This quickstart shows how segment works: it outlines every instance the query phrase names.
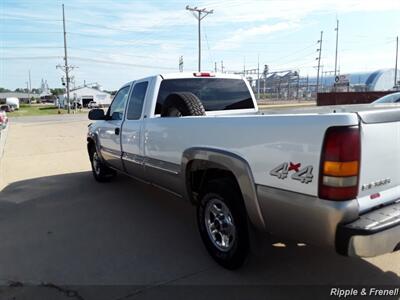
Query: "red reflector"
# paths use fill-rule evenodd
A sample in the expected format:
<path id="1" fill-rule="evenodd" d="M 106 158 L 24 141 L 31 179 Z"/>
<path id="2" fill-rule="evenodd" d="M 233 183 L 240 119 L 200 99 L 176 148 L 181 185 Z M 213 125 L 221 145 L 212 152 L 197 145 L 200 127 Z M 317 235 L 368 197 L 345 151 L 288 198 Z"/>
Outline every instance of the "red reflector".
<path id="1" fill-rule="evenodd" d="M 327 130 L 325 135 L 323 147 L 322 146 L 319 181 L 319 198 L 329 200 L 342 201 L 356 198 L 358 193 L 358 180 L 361 151 L 359 127 L 332 127 Z M 351 162 L 357 165 L 356 175 L 352 172 L 351 181 L 349 176 L 343 176 L 345 173 L 341 176 L 339 174 L 325 174 L 324 171 L 325 162 L 336 162 L 340 163 Z M 344 182 L 349 184 L 339 184 Z M 329 175 L 328 177 L 323 175 Z"/>
<path id="2" fill-rule="evenodd" d="M 330 200 L 341 201 L 348 200 L 356 198 L 358 189 L 356 185 L 356 187 L 339 187 L 321 186 L 319 192 L 319 198 L 324 199 Z"/>
<path id="3" fill-rule="evenodd" d="M 215 77 L 215 74 L 207 72 L 197 72 L 192 74 L 196 77 Z"/>
<path id="4" fill-rule="evenodd" d="M 380 197 L 380 193 L 377 193 L 370 195 L 370 199 L 375 199 Z"/>

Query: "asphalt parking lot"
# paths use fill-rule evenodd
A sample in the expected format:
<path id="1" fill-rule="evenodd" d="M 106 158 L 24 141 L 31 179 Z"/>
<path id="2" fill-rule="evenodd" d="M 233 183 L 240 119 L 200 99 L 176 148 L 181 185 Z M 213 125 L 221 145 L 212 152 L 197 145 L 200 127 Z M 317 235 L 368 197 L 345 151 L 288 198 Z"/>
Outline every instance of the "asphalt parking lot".
<path id="1" fill-rule="evenodd" d="M 89 122 L 84 115 L 54 116 L 11 119 L 3 157 L 0 164 L 0 269 L 0 292 L 9 299 L 29 299 L 29 287 L 42 286 L 50 299 L 69 299 L 68 291 L 60 286 L 75 286 L 76 299 L 123 299 L 150 298 L 166 286 L 211 286 L 228 285 L 232 286 L 261 285 L 277 286 L 288 285 L 400 285 L 400 252 L 369 259 L 350 258 L 342 257 L 329 250 L 311 246 L 300 246 L 294 241 L 282 241 L 276 236 L 261 254 L 251 255 L 244 268 L 234 272 L 225 270 L 214 263 L 204 248 L 197 231 L 194 208 L 174 196 L 121 175 L 112 182 L 101 185 L 93 180 L 86 151 L 85 135 Z M 84 286 L 96 286 L 111 287 L 99 296 L 92 298 Z M 281 242 L 280 247 L 272 246 L 276 242 Z"/>

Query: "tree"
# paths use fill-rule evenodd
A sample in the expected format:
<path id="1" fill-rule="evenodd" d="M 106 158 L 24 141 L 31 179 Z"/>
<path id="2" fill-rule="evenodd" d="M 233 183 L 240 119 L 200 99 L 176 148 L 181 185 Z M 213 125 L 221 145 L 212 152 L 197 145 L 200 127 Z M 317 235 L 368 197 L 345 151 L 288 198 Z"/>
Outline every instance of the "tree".
<path id="1" fill-rule="evenodd" d="M 55 96 L 61 95 L 65 93 L 65 89 L 63 88 L 53 88 L 55 89 L 50 89 L 52 95 Z"/>
<path id="2" fill-rule="evenodd" d="M 5 88 L 0 87 L 0 92 L 10 92 L 10 90 Z"/>
<path id="3" fill-rule="evenodd" d="M 112 96 L 116 94 L 117 90 L 113 91 L 104 90 L 104 92 L 111 94 Z"/>

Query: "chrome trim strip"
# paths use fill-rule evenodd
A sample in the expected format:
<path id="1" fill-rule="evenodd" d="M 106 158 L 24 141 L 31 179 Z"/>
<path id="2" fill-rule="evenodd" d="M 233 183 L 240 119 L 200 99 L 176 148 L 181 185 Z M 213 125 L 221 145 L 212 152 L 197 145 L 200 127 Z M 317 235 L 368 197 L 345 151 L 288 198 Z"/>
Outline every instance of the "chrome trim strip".
<path id="1" fill-rule="evenodd" d="M 136 164 L 143 165 L 146 167 L 149 167 L 157 169 L 171 174 L 178 175 L 180 172 L 181 166 L 177 164 L 162 160 L 157 159 L 129 153 L 123 152 L 122 157 L 122 159 Z"/>
<path id="2" fill-rule="evenodd" d="M 176 175 L 180 174 L 179 173 L 179 172 L 164 168 L 160 166 L 149 163 L 145 163 L 147 162 L 144 163 L 146 167 L 150 167 L 163 171 Z"/>
<path id="3" fill-rule="evenodd" d="M 103 146 L 101 146 L 100 149 L 102 152 L 106 152 L 109 155 L 116 158 L 121 158 L 121 152 L 113 149 L 107 148 Z"/>
<path id="4" fill-rule="evenodd" d="M 127 161 L 130 162 L 141 165 L 145 164 L 144 163 L 144 157 L 142 156 L 137 155 L 133 154 L 128 154 L 130 153 L 123 152 L 122 157 L 122 159 Z"/>

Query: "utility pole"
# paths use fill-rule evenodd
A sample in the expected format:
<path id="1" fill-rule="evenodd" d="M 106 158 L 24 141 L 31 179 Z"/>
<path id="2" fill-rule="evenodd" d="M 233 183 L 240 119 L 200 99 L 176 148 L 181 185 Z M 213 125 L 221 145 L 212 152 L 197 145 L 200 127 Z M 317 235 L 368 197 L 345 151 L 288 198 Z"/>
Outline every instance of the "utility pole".
<path id="1" fill-rule="evenodd" d="M 223 60 L 221 60 L 221 73 L 224 73 L 224 67 Z"/>
<path id="2" fill-rule="evenodd" d="M 71 70 L 76 67 L 68 65 L 67 47 L 66 32 L 65 17 L 64 8 L 64 4 L 62 4 L 63 25 L 64 46 L 64 65 L 57 65 L 56 68 L 58 68 L 65 72 L 65 83 L 63 79 L 63 83 L 66 87 L 67 100 L 67 104 L 68 114 L 70 113 L 70 83 L 72 78 L 69 75 L 70 70 Z"/>
<path id="3" fill-rule="evenodd" d="M 70 104 L 69 85 L 69 80 L 70 82 L 69 75 L 69 71 L 67 53 L 67 49 L 66 34 L 65 15 L 64 8 L 64 4 L 62 4 L 63 22 L 63 26 L 64 44 L 64 56 L 66 79 L 66 86 L 67 98 L 68 112 L 69 115 L 70 111 Z"/>
<path id="4" fill-rule="evenodd" d="M 182 72 L 183 72 L 183 68 L 184 64 L 183 60 L 183 56 L 180 56 L 179 59 L 179 71 Z"/>
<path id="5" fill-rule="evenodd" d="M 200 73 L 201 69 L 201 20 L 202 20 L 209 14 L 213 14 L 214 11 L 212 10 L 208 10 L 204 8 L 202 9 L 196 7 L 192 8 L 187 5 L 186 8 L 186 10 L 188 10 L 192 12 L 194 16 L 198 21 L 198 70 Z"/>
<path id="6" fill-rule="evenodd" d="M 30 94 L 32 90 L 31 83 L 31 71 L 30 69 L 28 73 L 29 77 L 28 75 L 29 79 L 29 90 L 28 99 L 29 97 L 28 101 L 29 105 L 31 103 Z"/>
<path id="7" fill-rule="evenodd" d="M 338 74 L 337 67 L 338 51 L 338 44 L 339 28 L 339 21 L 337 18 L 337 25 L 335 29 L 336 33 L 336 42 L 335 59 L 335 68 L 334 72 L 335 78 Z"/>
<path id="8" fill-rule="evenodd" d="M 309 76 L 307 73 L 306 84 L 306 90 L 307 96 L 308 98 L 309 86 Z"/>
<path id="9" fill-rule="evenodd" d="M 317 73 L 317 80 L 316 93 L 318 93 L 319 89 L 319 83 L 320 67 L 322 47 L 323 31 L 321 31 L 320 36 L 320 40 L 317 41 L 318 44 L 319 42 L 319 49 L 318 47 L 317 52 L 319 52 L 319 54 L 318 58 L 315 59 L 318 60 Z"/>
<path id="10" fill-rule="evenodd" d="M 396 38 L 396 50 L 395 67 L 395 72 L 394 83 L 394 87 L 397 88 L 398 84 L 397 79 L 398 63 L 398 35 Z"/>
<path id="11" fill-rule="evenodd" d="M 67 104 L 68 114 L 70 114 L 70 92 L 69 85 L 70 83 L 69 70 L 73 68 L 73 67 L 68 65 L 67 47 L 66 34 L 65 16 L 64 9 L 64 4 L 62 4 L 63 27 L 64 45 L 64 66 L 60 65 L 57 65 L 56 68 L 62 69 L 65 73 L 65 80 L 67 99 Z M 64 85 L 64 80 L 63 83 Z"/>
<path id="12" fill-rule="evenodd" d="M 320 85 L 322 89 L 323 92 L 324 88 L 324 67 L 322 64 L 320 74 L 321 74 L 320 79 Z"/>
<path id="13" fill-rule="evenodd" d="M 258 100 L 260 100 L 260 69 L 259 60 L 259 56 L 258 54 L 258 58 L 257 73 L 257 78 L 258 76 L 257 84 L 257 88 Z"/>

